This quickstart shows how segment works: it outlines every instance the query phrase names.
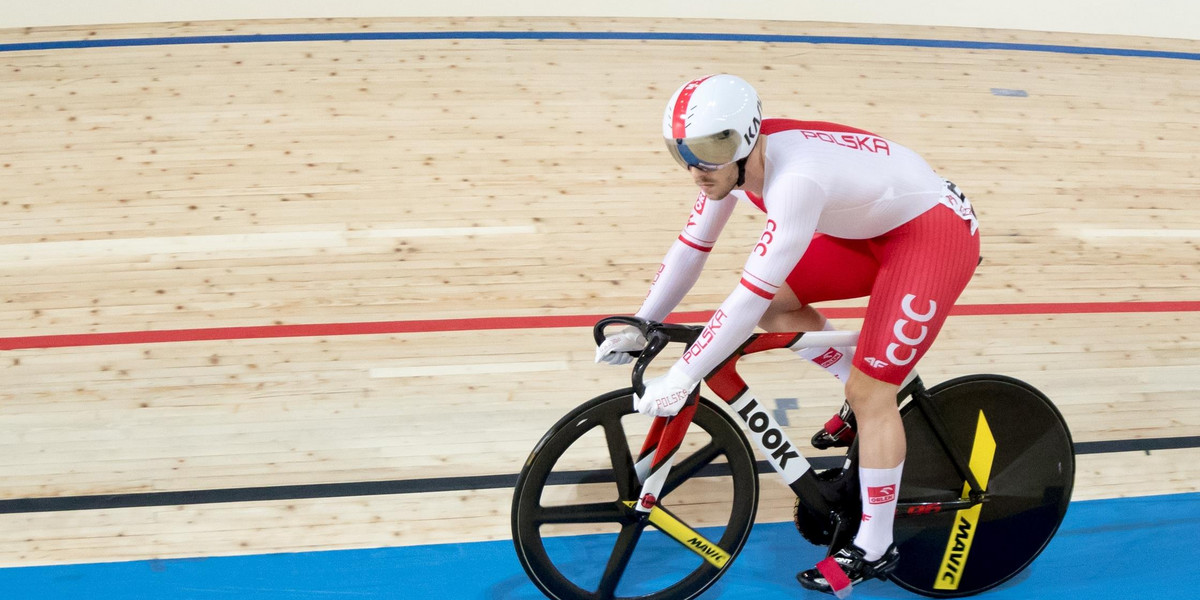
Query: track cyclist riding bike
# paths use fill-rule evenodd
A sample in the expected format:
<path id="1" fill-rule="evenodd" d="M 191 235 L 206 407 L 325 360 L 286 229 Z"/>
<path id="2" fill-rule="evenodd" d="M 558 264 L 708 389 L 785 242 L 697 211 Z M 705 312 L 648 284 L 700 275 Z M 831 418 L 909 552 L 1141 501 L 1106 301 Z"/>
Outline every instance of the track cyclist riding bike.
<path id="1" fill-rule="evenodd" d="M 737 286 L 711 317 L 698 341 L 663 376 L 647 381 L 645 393 L 634 398 L 636 411 L 653 416 L 676 415 L 698 383 L 741 345 L 758 326 L 768 331 L 811 331 L 832 329 L 812 303 L 870 296 L 857 348 L 808 348 L 798 352 L 845 383 L 846 406 L 812 440 L 817 447 L 844 446 L 857 434 L 863 522 L 851 544 L 831 550 L 832 561 L 797 574 L 803 587 L 830 593 L 871 577 L 886 578 L 900 559 L 893 541 L 893 522 L 906 449 L 905 434 L 896 401 L 899 389 L 935 339 L 951 309 L 972 276 L 979 259 L 978 223 L 968 199 L 909 148 L 869 132 L 833 123 L 762 118 L 762 105 L 754 88 L 738 76 L 719 74 L 688 81 L 673 94 L 663 116 L 663 133 L 668 149 L 701 190 L 685 227 L 667 253 L 637 317 L 661 322 L 694 285 L 711 249 L 740 199 L 747 201 L 766 214 L 764 229 L 748 258 Z M 608 336 L 597 350 L 596 361 L 622 365 L 646 344 L 639 331 L 631 327 Z M 843 573 L 830 572 L 834 563 Z"/>

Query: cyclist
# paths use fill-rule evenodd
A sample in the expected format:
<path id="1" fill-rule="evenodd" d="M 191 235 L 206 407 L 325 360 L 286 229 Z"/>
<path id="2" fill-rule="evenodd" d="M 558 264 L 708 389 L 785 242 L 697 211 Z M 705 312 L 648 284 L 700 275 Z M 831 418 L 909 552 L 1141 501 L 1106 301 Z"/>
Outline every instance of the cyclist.
<path id="1" fill-rule="evenodd" d="M 896 398 L 899 388 L 936 337 L 953 305 L 972 276 L 979 259 L 978 224 L 969 201 L 912 150 L 870 132 L 826 122 L 763 119 L 760 99 L 751 84 L 733 75 L 719 74 L 688 81 L 673 94 L 663 116 L 663 135 L 672 156 L 691 176 L 700 191 L 685 227 L 666 255 L 636 316 L 661 322 L 695 284 L 706 258 L 739 200 L 747 201 L 766 214 L 765 225 L 746 262 L 739 283 L 710 319 L 699 339 L 664 375 L 647 381 L 645 394 L 634 399 L 637 411 L 654 416 L 674 416 L 703 377 L 739 347 L 758 325 L 767 331 L 806 331 L 830 329 L 828 321 L 810 305 L 816 302 L 870 296 L 857 347 L 801 352 L 844 380 L 846 400 L 857 420 L 863 514 L 861 526 L 852 543 L 796 577 L 807 588 L 844 595 L 850 585 L 871 577 L 885 578 L 899 560 L 891 532 L 906 448 Z M 612 333 L 597 350 L 596 361 L 623 365 L 646 342 L 635 328 Z M 847 436 L 818 433 L 815 440 L 844 445 Z M 831 434 L 845 426 L 827 427 Z"/>

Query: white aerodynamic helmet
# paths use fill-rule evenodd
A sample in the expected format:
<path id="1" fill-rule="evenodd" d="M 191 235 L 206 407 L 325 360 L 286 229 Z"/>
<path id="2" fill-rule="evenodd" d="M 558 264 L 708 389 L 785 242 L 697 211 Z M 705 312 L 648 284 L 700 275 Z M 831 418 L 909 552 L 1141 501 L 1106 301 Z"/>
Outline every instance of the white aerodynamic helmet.
<path id="1" fill-rule="evenodd" d="M 695 79 L 686 83 L 675 92 L 666 106 L 663 119 L 663 136 L 672 156 L 683 166 L 711 170 L 742 159 L 749 155 L 758 139 L 762 118 L 761 102 L 754 88 L 742 78 L 726 74 L 717 74 Z"/>

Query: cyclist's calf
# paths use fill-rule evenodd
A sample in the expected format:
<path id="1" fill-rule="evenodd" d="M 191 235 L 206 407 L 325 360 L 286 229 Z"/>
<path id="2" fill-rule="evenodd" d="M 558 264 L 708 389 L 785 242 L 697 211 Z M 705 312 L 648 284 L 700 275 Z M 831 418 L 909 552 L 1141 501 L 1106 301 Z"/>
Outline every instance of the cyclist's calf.
<path id="1" fill-rule="evenodd" d="M 861 465 L 870 468 L 891 468 L 897 466 L 904 458 L 905 449 L 903 425 L 896 404 L 896 398 L 900 386 L 873 379 L 854 367 L 845 388 L 847 399 L 856 417 Z"/>

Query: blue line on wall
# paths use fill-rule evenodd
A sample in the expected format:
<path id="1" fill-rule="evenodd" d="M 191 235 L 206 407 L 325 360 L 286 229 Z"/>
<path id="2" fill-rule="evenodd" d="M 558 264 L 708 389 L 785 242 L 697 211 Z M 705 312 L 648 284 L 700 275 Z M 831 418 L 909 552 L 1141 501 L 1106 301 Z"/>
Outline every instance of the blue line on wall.
<path id="1" fill-rule="evenodd" d="M 458 32 L 381 32 L 270 34 L 113 39 L 97 39 L 0 44 L 0 52 L 117 47 L 176 45 L 287 42 L 419 40 L 588 40 L 738 42 L 829 44 L 1038 52 L 1188 60 L 1200 61 L 1200 53 L 1059 45 L 924 39 L 717 33 L 637 32 L 528 32 L 462 31 Z"/>

